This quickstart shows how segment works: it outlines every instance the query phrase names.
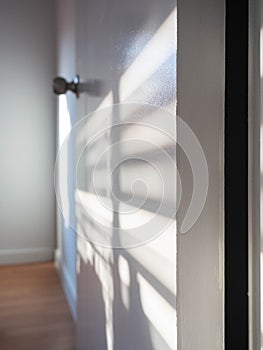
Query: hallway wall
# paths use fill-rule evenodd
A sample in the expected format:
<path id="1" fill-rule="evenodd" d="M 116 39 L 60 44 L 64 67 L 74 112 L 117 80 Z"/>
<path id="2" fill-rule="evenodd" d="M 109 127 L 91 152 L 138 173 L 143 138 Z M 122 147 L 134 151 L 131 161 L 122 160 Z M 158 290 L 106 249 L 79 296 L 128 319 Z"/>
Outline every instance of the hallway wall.
<path id="1" fill-rule="evenodd" d="M 0 89 L 1 103 L 0 116 L 1 120 L 0 135 L 0 162 L 1 166 L 0 187 L 0 215 L 1 229 L 0 264 L 21 263 L 53 259 L 55 244 L 55 208 L 53 178 L 54 160 L 54 133 L 55 129 L 54 112 L 54 97 L 52 92 L 51 83 L 54 75 L 55 61 L 55 5 L 53 0 L 0 0 L 0 74 L 1 78 Z"/>

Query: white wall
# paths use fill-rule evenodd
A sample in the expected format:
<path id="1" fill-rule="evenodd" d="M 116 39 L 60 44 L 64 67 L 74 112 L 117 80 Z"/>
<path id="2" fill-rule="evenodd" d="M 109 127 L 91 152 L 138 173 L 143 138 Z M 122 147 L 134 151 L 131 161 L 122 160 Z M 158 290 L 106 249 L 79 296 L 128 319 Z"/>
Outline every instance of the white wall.
<path id="1" fill-rule="evenodd" d="M 51 259 L 54 253 L 55 241 L 55 213 L 53 181 L 54 147 L 54 132 L 55 128 L 54 109 L 54 99 L 51 87 L 51 83 L 54 75 L 55 55 L 55 21 L 54 2 L 50 0 L 0 0 L 0 89 L 1 103 L 0 116 L 1 120 L 0 129 L 0 162 L 1 166 L 0 185 L 0 220 L 1 224 L 0 249 L 0 264 L 37 261 Z"/>
<path id="2" fill-rule="evenodd" d="M 77 295 L 76 286 L 76 240 L 74 227 L 69 226 L 61 214 L 60 209 L 57 207 L 57 242 L 56 261 L 61 277 L 62 284 L 71 310 L 74 318 L 76 318 L 76 303 Z M 71 0 L 57 0 L 57 69 L 56 74 L 64 77 L 70 82 L 76 73 L 75 68 L 75 2 Z M 76 98 L 72 93 L 68 93 L 57 97 L 57 153 L 59 152 L 59 148 L 62 144 L 64 139 L 70 130 L 75 121 L 75 106 Z M 73 222 L 75 213 L 73 196 L 74 196 L 72 184 L 73 178 L 73 173 L 70 169 L 74 170 L 72 152 L 69 151 L 68 159 L 66 163 L 66 168 L 60 168 L 63 177 L 68 177 L 68 194 L 70 215 Z"/>

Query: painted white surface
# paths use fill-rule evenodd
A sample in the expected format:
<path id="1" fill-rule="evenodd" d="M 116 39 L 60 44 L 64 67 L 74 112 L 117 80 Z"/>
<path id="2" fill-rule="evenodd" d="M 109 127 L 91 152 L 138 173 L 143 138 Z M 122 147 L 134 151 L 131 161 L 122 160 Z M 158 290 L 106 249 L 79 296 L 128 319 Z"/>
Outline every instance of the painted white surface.
<path id="1" fill-rule="evenodd" d="M 74 223 L 72 228 L 64 219 L 59 208 L 57 206 L 57 242 L 56 261 L 65 293 L 73 316 L 76 320 L 76 302 L 77 298 L 76 275 L 76 238 L 74 230 Z M 70 82 L 76 73 L 75 68 L 75 3 L 71 0 L 57 0 L 57 67 L 56 74 L 65 78 Z M 57 97 L 57 155 L 66 137 L 75 121 L 75 96 L 69 92 L 68 94 Z M 68 183 L 67 199 L 68 207 L 72 221 L 74 221 L 75 209 L 72 190 L 72 186 L 74 166 L 74 161 L 71 149 L 69 147 L 69 153 L 67 161 L 63 165 L 59 165 L 62 178 L 67 179 Z"/>
<path id="2" fill-rule="evenodd" d="M 177 80 L 178 114 L 195 132 L 203 147 L 208 161 L 210 184 L 208 196 L 204 211 L 191 231 L 178 238 L 177 257 L 176 252 L 175 227 L 146 245 L 131 249 L 113 250 L 94 245 L 87 241 L 79 238 L 77 247 L 78 297 L 77 349 L 120 350 L 126 349 L 163 350 L 223 350 L 224 251 L 223 240 L 223 162 L 224 78 L 224 4 L 221 0 L 205 1 L 179 1 L 178 7 L 179 19 L 179 45 L 177 63 Z M 156 40 L 166 31 L 169 18 L 174 19 L 174 33 L 167 42 L 175 44 L 176 22 L 175 3 L 143 0 L 138 4 L 118 1 L 108 2 L 101 0 L 94 2 L 76 0 L 77 8 L 76 36 L 77 70 L 82 79 L 100 79 L 103 84 L 101 95 L 96 97 L 83 94 L 77 102 L 76 109 L 78 119 L 102 106 L 109 106 L 113 103 L 133 101 L 151 103 L 168 108 L 174 112 L 175 95 L 176 45 L 165 61 L 163 54 L 170 53 L 169 44 L 164 51 L 166 41 Z M 178 153 L 178 167 L 183 183 L 183 200 L 178 219 L 179 227 L 192 194 L 192 181 L 190 169 L 182 154 Z M 83 235 L 99 231 L 83 208 L 83 203 L 76 202 L 76 228 Z M 81 178 L 81 197 L 88 206 L 93 202 L 85 172 Z M 143 168 L 139 169 L 133 164 L 124 168 L 124 174 L 144 173 Z M 119 184 L 124 191 L 128 189 L 127 177 L 123 177 Z M 96 160 L 101 152 L 99 144 L 90 157 Z M 73 53 L 69 47 L 62 59 L 65 63 Z M 99 181 L 101 191 L 105 190 L 103 171 Z M 178 347 L 176 336 L 176 317 L 178 317 Z M 90 136 L 88 127 L 84 134 L 84 140 Z M 89 174 L 89 162 L 83 169 Z M 158 201 L 158 187 L 153 194 Z M 107 146 L 107 139 L 101 142 L 103 147 Z M 176 278 L 178 286 L 178 295 L 176 295 Z M 70 71 L 69 79 L 76 72 Z M 167 171 L 167 179 L 173 175 Z M 177 297 L 177 316 L 175 307 Z"/>
<path id="3" fill-rule="evenodd" d="M 118 236 L 116 228 L 103 231 L 102 222 L 122 228 L 120 238 L 129 236 L 130 228 L 154 215 L 157 223 L 170 220 L 167 208 L 171 208 L 175 212 L 176 182 L 176 169 L 169 166 L 167 159 L 158 159 L 154 145 L 119 145 L 118 150 L 107 152 L 107 147 L 113 141 L 110 135 L 104 134 L 90 151 L 84 152 L 79 168 L 79 187 L 76 192 L 76 229 L 87 239 L 78 238 L 78 302 L 77 349 L 112 350 L 134 349 L 153 350 L 177 350 L 176 313 L 176 233 L 175 220 L 161 235 L 147 243 L 133 248 L 113 249 L 88 242 L 90 238 L 108 237 L 111 244 Z M 114 103 L 137 102 L 157 105 L 153 114 L 141 106 L 117 108 L 112 115 L 112 108 L 108 108 L 108 117 L 102 121 L 99 113 L 90 118 L 80 137 L 76 137 L 77 150 L 95 134 L 113 123 L 112 118 L 118 118 L 117 122 L 131 122 L 133 116 L 139 116 L 142 123 L 151 122 L 162 130 L 152 134 L 151 128 L 142 128 L 130 125 L 120 131 L 121 139 L 132 138 L 143 139 L 161 144 L 172 152 L 171 158 L 175 157 L 175 144 L 163 136 L 162 129 L 175 137 L 175 117 L 170 119 L 170 125 L 160 110 L 160 105 L 175 114 L 176 78 L 176 2 L 172 0 L 167 2 L 147 0 L 131 2 L 117 0 L 110 2 L 101 0 L 94 2 L 79 0 L 77 4 L 77 70 L 83 80 L 95 79 L 101 81 L 101 91 L 99 96 L 83 94 L 77 102 L 78 119 L 104 106 L 110 106 Z M 121 215 L 120 211 L 130 206 L 119 200 L 119 212 L 106 211 L 100 200 L 112 206 L 114 202 L 111 191 L 107 185 L 107 176 L 110 172 L 110 163 L 118 159 L 118 152 L 132 160 L 119 167 L 119 175 L 114 192 L 116 196 L 126 195 L 133 191 L 135 201 L 129 204 L 136 210 L 133 216 Z M 163 201 L 166 206 L 163 216 L 155 214 L 149 206 L 137 211 L 136 200 L 140 200 L 145 193 L 144 188 L 137 183 L 131 190 L 132 182 L 138 178 L 147 183 L 149 191 L 147 198 L 156 204 Z M 133 160 L 152 151 L 152 160 L 163 172 L 162 182 L 150 166 Z M 91 178 L 94 164 L 102 154 L 106 150 L 105 163 L 96 174 L 95 182 L 99 192 L 95 194 Z M 162 183 L 171 184 L 169 193 L 162 199 Z M 156 227 L 151 227 L 146 234 L 150 234 Z M 138 230 L 143 236 L 146 232 Z"/>
<path id="4" fill-rule="evenodd" d="M 55 204 L 53 182 L 53 175 L 55 140 L 54 97 L 51 88 L 51 83 L 54 75 L 55 61 L 55 8 L 52 0 L 43 1 L 27 0 L 18 1 L 14 0 L 2 0 L 0 4 L 0 74 L 1 78 L 0 91 L 1 98 L 0 157 L 1 170 L 0 181 L 0 220 L 1 224 L 0 243 L 0 264 L 19 263 L 47 260 L 52 258 L 55 246 Z"/>
<path id="5" fill-rule="evenodd" d="M 223 203 L 224 183 L 224 108 L 225 46 L 224 39 L 225 17 L 224 1 L 218 0 L 207 0 L 203 1 L 189 0 L 178 0 L 178 76 L 177 80 L 178 114 L 193 130 L 201 143 L 207 159 L 209 174 L 209 187 L 207 200 L 202 214 L 199 219 L 189 232 L 183 235 L 178 234 L 178 266 L 177 270 L 178 292 L 178 349 L 183 350 L 222 350 L 224 346 L 224 311 L 224 213 Z M 183 199 L 178 216 L 178 227 L 180 227 L 192 193 L 192 180 L 187 162 L 182 152 L 178 152 L 177 162 L 179 171 L 182 176 Z"/>

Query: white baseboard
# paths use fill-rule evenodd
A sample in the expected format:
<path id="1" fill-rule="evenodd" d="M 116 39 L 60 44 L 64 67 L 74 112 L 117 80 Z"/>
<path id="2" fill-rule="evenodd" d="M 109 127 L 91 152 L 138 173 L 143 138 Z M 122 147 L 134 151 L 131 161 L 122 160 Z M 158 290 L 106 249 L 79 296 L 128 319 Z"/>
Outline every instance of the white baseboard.
<path id="1" fill-rule="evenodd" d="M 68 272 L 66 268 L 64 268 L 62 263 L 61 260 L 61 254 L 58 248 L 55 252 L 55 265 L 58 271 L 61 281 L 62 286 L 68 302 L 72 315 L 75 321 L 77 320 L 77 298 L 76 287 L 72 281 Z"/>
<path id="2" fill-rule="evenodd" d="M 7 265 L 22 264 L 39 262 L 52 261 L 54 258 L 54 249 L 50 248 L 35 248 L 31 249 L 7 249 L 9 250 L 0 249 L 0 265 Z"/>

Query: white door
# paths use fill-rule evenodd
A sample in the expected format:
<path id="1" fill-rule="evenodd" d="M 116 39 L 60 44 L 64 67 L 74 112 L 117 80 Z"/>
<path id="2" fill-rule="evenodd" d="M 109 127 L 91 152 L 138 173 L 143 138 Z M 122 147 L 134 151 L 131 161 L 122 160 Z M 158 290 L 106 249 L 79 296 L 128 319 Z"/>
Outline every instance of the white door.
<path id="1" fill-rule="evenodd" d="M 77 70 L 82 80 L 87 82 L 86 88 L 77 101 L 78 122 L 72 132 L 76 145 L 75 167 L 77 184 L 75 190 L 77 246 L 78 252 L 77 270 L 78 292 L 77 349 L 110 350 L 193 350 L 208 350 L 223 349 L 223 203 L 221 196 L 223 192 L 223 169 L 222 165 L 224 101 L 224 8 L 220 0 L 208 1 L 190 1 L 179 3 L 179 48 L 177 64 L 177 3 L 173 0 L 112 1 L 100 0 L 94 1 L 76 0 L 76 38 Z M 180 118 L 176 118 L 176 96 L 178 96 L 178 109 Z M 196 160 L 201 162 L 201 173 L 197 165 Z M 206 194 L 210 165 L 208 194 Z M 179 164 L 176 168 L 176 152 Z M 180 146 L 177 153 L 176 142 Z"/>

